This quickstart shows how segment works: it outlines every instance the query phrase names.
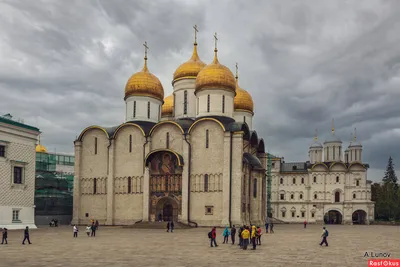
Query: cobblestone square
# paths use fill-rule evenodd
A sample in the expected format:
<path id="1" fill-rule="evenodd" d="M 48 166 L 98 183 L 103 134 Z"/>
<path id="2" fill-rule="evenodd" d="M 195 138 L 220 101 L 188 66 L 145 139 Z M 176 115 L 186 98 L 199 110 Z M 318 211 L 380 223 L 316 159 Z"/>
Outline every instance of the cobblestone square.
<path id="1" fill-rule="evenodd" d="M 269 266 L 338 266 L 343 267 L 368 266 L 367 260 L 364 256 L 364 252 L 384 252 L 391 253 L 391 258 L 400 258 L 400 229 L 396 226 L 354 226 L 336 225 L 328 226 L 329 234 L 329 247 L 319 247 L 319 242 L 322 229 L 322 225 L 309 225 L 305 230 L 302 225 L 275 225 L 275 234 L 262 234 L 262 245 L 255 251 L 248 250 L 244 251 L 230 244 L 222 244 L 222 229 L 217 229 L 218 248 L 210 248 L 207 233 L 211 230 L 206 228 L 188 229 L 178 229 L 172 234 L 159 229 L 137 229 L 117 227 L 100 227 L 95 238 L 88 238 L 84 230 L 85 227 L 81 226 L 78 238 L 73 238 L 72 227 L 50 228 L 46 227 L 31 231 L 31 237 L 32 245 L 21 245 L 23 231 L 9 231 L 9 245 L 0 245 L 0 266 L 10 267 L 29 266 L 73 266 L 77 267 L 110 266 L 120 267 L 125 266 Z"/>

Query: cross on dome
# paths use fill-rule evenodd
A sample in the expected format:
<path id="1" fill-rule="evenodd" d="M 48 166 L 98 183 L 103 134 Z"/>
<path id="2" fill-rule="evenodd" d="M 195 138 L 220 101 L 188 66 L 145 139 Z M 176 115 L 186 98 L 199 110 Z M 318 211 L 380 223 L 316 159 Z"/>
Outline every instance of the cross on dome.
<path id="1" fill-rule="evenodd" d="M 199 32 L 197 28 L 197 25 L 194 25 L 193 27 L 195 32 L 194 33 L 195 40 L 194 44 L 197 45 L 197 32 Z"/>

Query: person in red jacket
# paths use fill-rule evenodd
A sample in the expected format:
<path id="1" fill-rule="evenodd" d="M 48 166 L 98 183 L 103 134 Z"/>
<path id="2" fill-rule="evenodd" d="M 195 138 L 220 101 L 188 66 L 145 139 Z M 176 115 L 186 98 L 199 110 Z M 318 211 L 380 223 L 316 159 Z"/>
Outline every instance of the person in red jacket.
<path id="1" fill-rule="evenodd" d="M 305 229 L 307 225 L 307 221 L 305 219 L 304 223 L 304 227 Z"/>
<path id="2" fill-rule="evenodd" d="M 218 246 L 216 242 L 216 227 L 213 227 L 211 233 L 211 247 L 213 247 L 213 242 L 216 248 Z"/>

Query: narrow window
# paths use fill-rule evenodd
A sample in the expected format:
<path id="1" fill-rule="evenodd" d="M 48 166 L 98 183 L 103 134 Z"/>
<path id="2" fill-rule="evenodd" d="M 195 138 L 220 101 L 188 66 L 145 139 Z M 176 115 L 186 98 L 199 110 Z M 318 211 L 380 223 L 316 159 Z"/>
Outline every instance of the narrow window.
<path id="1" fill-rule="evenodd" d="M 184 110 L 184 113 L 186 116 L 187 112 L 187 103 L 188 105 L 187 100 L 187 92 L 185 89 L 184 94 L 184 103 L 183 101 L 184 108 L 183 106 Z"/>
<path id="2" fill-rule="evenodd" d="M 5 157 L 5 146 L 0 145 L 0 157 Z"/>
<path id="3" fill-rule="evenodd" d="M 272 168 L 275 168 L 275 163 L 272 163 Z"/>
<path id="4" fill-rule="evenodd" d="M 340 192 L 335 192 L 335 202 L 340 202 Z"/>
<path id="5" fill-rule="evenodd" d="M 129 151 L 131 154 L 132 150 L 132 135 L 130 135 L 129 138 Z"/>
<path id="6" fill-rule="evenodd" d="M 339 183 L 339 176 L 337 176 L 336 179 L 336 183 Z"/>
<path id="7" fill-rule="evenodd" d="M 129 194 L 132 193 L 132 178 L 130 177 L 128 177 L 128 192 Z"/>
<path id="8" fill-rule="evenodd" d="M 353 194 L 353 199 L 356 199 L 356 194 Z"/>
<path id="9" fill-rule="evenodd" d="M 253 198 L 256 198 L 257 196 L 257 179 L 254 179 L 253 184 Z"/>
<path id="10" fill-rule="evenodd" d="M 197 114 L 199 114 L 199 98 L 197 98 Z"/>
<path id="11" fill-rule="evenodd" d="M 333 160 L 335 160 L 335 146 L 333 146 Z"/>
<path id="12" fill-rule="evenodd" d="M 94 178 L 93 183 L 93 194 L 96 194 L 97 192 L 97 180 L 98 179 Z"/>
<path id="13" fill-rule="evenodd" d="M 136 101 L 134 101 L 133 106 L 133 116 L 135 119 L 136 115 Z"/>
<path id="14" fill-rule="evenodd" d="M 158 109 L 159 107 L 158 112 L 158 120 L 160 120 L 161 114 L 161 107 L 159 104 Z"/>
<path id="15" fill-rule="evenodd" d="M 223 95 L 222 98 L 222 113 L 226 112 L 225 111 L 225 95 Z"/>
<path id="16" fill-rule="evenodd" d="M 301 178 L 301 183 L 304 184 L 304 178 Z"/>
<path id="17" fill-rule="evenodd" d="M 303 218 L 305 217 L 305 212 L 301 212 L 302 219 Z"/>
<path id="18" fill-rule="evenodd" d="M 314 176 L 313 180 L 315 184 L 317 182 L 317 180 L 316 182 L 317 178 L 318 177 Z"/>
<path id="19" fill-rule="evenodd" d="M 297 179 L 293 178 L 293 184 L 296 184 L 296 180 Z"/>
<path id="20" fill-rule="evenodd" d="M 353 156 L 352 158 L 353 153 L 354 152 L 350 151 L 350 161 L 353 161 Z"/>
<path id="21" fill-rule="evenodd" d="M 243 195 L 246 195 L 246 181 L 245 183 L 246 179 L 246 176 L 244 176 L 243 179 Z"/>
<path id="22" fill-rule="evenodd" d="M 210 95 L 208 95 L 207 98 L 207 112 L 210 112 Z"/>
<path id="23" fill-rule="evenodd" d="M 147 116 L 149 120 L 150 117 L 150 102 L 148 102 L 147 109 Z"/>
<path id="24" fill-rule="evenodd" d="M 94 147 L 95 151 L 95 155 L 97 155 L 97 145 L 98 141 L 97 143 L 97 137 L 95 137 L 95 142 Z"/>
<path id="25" fill-rule="evenodd" d="M 329 161 L 329 157 L 330 159 L 329 154 L 329 147 L 327 147 L 327 160 L 325 161 Z"/>
<path id="26" fill-rule="evenodd" d="M 243 116 L 243 121 L 246 122 L 246 118 L 247 117 Z"/>
<path id="27" fill-rule="evenodd" d="M 22 171 L 23 173 L 22 167 L 14 167 L 14 175 L 13 180 L 14 184 L 22 184 Z"/>
<path id="28" fill-rule="evenodd" d="M 292 212 L 292 217 L 295 217 L 295 212 Z"/>
<path id="29" fill-rule="evenodd" d="M 311 217 L 314 218 L 315 217 L 315 213 L 311 213 Z"/>
<path id="30" fill-rule="evenodd" d="M 282 217 L 285 217 L 286 212 L 282 211 Z"/>
<path id="31" fill-rule="evenodd" d="M 280 200 L 284 200 L 284 194 L 282 194 L 284 193 L 280 194 Z"/>
<path id="32" fill-rule="evenodd" d="M 207 128 L 206 133 L 206 148 L 209 148 L 209 131 Z"/>
<path id="33" fill-rule="evenodd" d="M 283 184 L 283 178 L 280 178 L 280 184 Z"/>
<path id="34" fill-rule="evenodd" d="M 359 160 L 358 159 L 358 158 L 357 155 L 358 157 L 357 153 L 358 155 L 357 151 L 354 151 L 355 157 L 355 161 Z"/>
<path id="35" fill-rule="evenodd" d="M 359 180 L 356 181 L 356 186 L 359 186 Z"/>
<path id="36" fill-rule="evenodd" d="M 345 158 L 346 163 L 348 163 L 348 153 L 347 155 L 346 153 Z"/>
<path id="37" fill-rule="evenodd" d="M 339 161 L 341 158 L 341 152 L 342 154 L 341 150 L 341 146 L 339 146 L 338 150 L 339 148 Z"/>
<path id="38" fill-rule="evenodd" d="M 169 149 L 169 132 L 167 132 L 166 135 L 166 148 Z"/>
<path id="39" fill-rule="evenodd" d="M 300 194 L 299 198 L 302 199 L 303 199 L 303 194 Z"/>
<path id="40" fill-rule="evenodd" d="M 204 179 L 204 192 L 208 192 L 209 188 L 208 187 L 209 184 L 207 183 L 209 183 L 208 174 L 205 174 Z"/>
<path id="41" fill-rule="evenodd" d="M 317 199 L 317 194 L 314 194 L 314 199 Z"/>
<path id="42" fill-rule="evenodd" d="M 291 199 L 294 199 L 294 194 L 291 194 Z"/>

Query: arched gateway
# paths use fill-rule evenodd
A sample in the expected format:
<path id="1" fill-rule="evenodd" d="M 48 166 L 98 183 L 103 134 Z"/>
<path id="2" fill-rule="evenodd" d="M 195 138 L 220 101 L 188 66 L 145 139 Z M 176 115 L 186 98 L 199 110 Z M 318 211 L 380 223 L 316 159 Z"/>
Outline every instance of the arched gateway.
<path id="1" fill-rule="evenodd" d="M 342 215 L 339 211 L 335 210 L 330 210 L 325 214 L 324 219 L 325 224 L 341 224 L 342 222 Z"/>
<path id="2" fill-rule="evenodd" d="M 353 224 L 366 224 L 367 214 L 364 210 L 356 210 L 352 215 L 352 220 Z"/>
<path id="3" fill-rule="evenodd" d="M 178 221 L 178 216 L 181 215 L 182 195 L 182 172 L 183 160 L 181 156 L 175 152 L 168 150 L 152 151 L 146 158 L 146 165 L 149 166 L 150 178 L 150 213 L 149 211 L 151 221 Z"/>

